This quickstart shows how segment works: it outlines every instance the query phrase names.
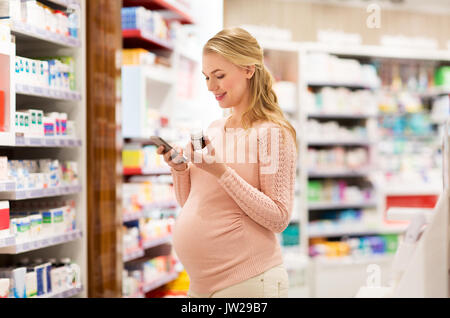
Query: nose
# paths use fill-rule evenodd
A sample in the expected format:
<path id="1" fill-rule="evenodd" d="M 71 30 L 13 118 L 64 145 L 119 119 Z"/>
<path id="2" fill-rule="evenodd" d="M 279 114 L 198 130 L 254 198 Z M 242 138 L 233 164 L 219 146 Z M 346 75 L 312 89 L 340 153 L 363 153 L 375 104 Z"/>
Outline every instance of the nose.
<path id="1" fill-rule="evenodd" d="M 207 83 L 209 92 L 210 91 L 214 91 L 218 90 L 218 87 L 219 89 L 217 82 L 213 79 L 211 77 Z"/>

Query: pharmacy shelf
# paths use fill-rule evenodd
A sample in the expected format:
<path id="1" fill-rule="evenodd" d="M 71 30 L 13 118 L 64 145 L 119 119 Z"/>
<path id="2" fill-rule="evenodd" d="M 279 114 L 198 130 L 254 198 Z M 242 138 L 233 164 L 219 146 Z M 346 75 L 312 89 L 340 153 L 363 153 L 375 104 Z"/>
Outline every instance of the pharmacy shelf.
<path id="1" fill-rule="evenodd" d="M 174 208 L 178 206 L 178 203 L 174 200 L 168 200 L 170 201 L 166 201 L 154 202 L 143 206 L 143 209 L 142 209 L 144 213 L 147 211 L 151 211 L 155 209 L 165 209 Z"/>
<path id="2" fill-rule="evenodd" d="M 61 186 L 42 189 L 11 190 L 1 191 L 0 194 L 0 200 L 24 200 L 29 199 L 50 197 L 68 195 L 80 193 L 82 189 L 81 185 L 71 185 L 69 186 Z M 8 182 L 9 188 L 11 186 Z M 15 189 L 15 182 L 14 187 Z"/>
<path id="3" fill-rule="evenodd" d="M 3 180 L 5 181 L 0 181 L 0 193 L 5 192 L 15 191 L 16 187 L 16 183 L 13 181 Z"/>
<path id="4" fill-rule="evenodd" d="M 378 115 L 362 114 L 353 114 L 347 113 L 349 114 L 341 113 L 311 113 L 307 114 L 307 117 L 313 119 L 356 119 L 354 120 L 365 119 L 374 118 Z"/>
<path id="5" fill-rule="evenodd" d="M 80 6 L 80 1 L 78 0 L 40 0 L 38 1 L 48 6 L 56 5 L 64 8 L 68 8 L 69 6 L 74 5 Z"/>
<path id="6" fill-rule="evenodd" d="M 130 253 L 128 253 L 124 254 L 123 258 L 123 262 L 128 262 L 139 258 L 144 256 L 145 255 L 145 251 L 142 249 L 136 249 L 136 250 Z"/>
<path id="7" fill-rule="evenodd" d="M 165 244 L 170 243 L 172 238 L 172 236 L 171 235 L 167 235 L 167 236 L 155 239 L 153 239 L 145 242 L 144 241 L 142 245 L 144 250 L 148 249 Z"/>
<path id="8" fill-rule="evenodd" d="M 450 61 L 450 55 L 448 50 L 438 50 L 430 48 L 428 49 L 402 47 L 390 47 L 378 45 L 346 45 L 312 42 L 304 42 L 299 45 L 302 51 L 317 52 L 322 52 L 337 55 L 377 58 L 392 58 L 420 60 L 443 61 Z"/>
<path id="9" fill-rule="evenodd" d="M 0 254 L 18 254 L 47 247 L 65 243 L 77 240 L 82 238 L 83 234 L 81 230 L 76 230 L 66 233 L 53 235 L 44 237 L 37 240 L 23 242 L 17 241 L 14 237 L 8 240 L 9 245 L 5 245 L 2 247 L 0 241 Z"/>
<path id="10" fill-rule="evenodd" d="M 400 227 L 399 226 L 388 228 L 390 227 L 376 228 L 368 228 L 360 227 L 356 226 L 351 229 L 347 228 L 342 228 L 336 227 L 335 229 L 325 230 L 321 230 L 313 231 L 309 229 L 308 238 L 327 237 L 332 237 L 353 236 L 361 236 L 379 234 L 401 234 L 406 230 L 406 226 Z"/>
<path id="11" fill-rule="evenodd" d="M 370 146 L 373 142 L 365 140 L 329 140 L 331 141 L 323 140 L 324 141 L 316 140 L 309 140 L 311 141 L 307 141 L 308 146 Z"/>
<path id="12" fill-rule="evenodd" d="M 81 101 L 82 98 L 79 92 L 55 89 L 39 87 L 28 85 L 20 84 L 16 84 L 16 93 L 20 95 L 25 95 L 57 100 L 68 101 Z"/>
<path id="13" fill-rule="evenodd" d="M 192 17 L 182 8 L 173 4 L 175 1 L 155 0 L 123 0 L 123 7 L 130 7 L 141 6 L 146 8 L 150 10 L 163 10 L 163 14 L 164 18 L 171 20 L 176 20 L 183 24 L 194 24 Z"/>
<path id="14" fill-rule="evenodd" d="M 124 48 L 134 48 L 138 47 L 147 49 L 148 50 L 152 50 L 159 49 L 171 51 L 173 50 L 173 45 L 169 42 L 165 40 L 157 38 L 157 37 L 150 33 L 143 32 L 138 29 L 131 29 L 122 31 L 123 39 L 123 44 Z"/>
<path id="15" fill-rule="evenodd" d="M 320 210 L 344 209 L 357 208 L 367 208 L 376 207 L 377 203 L 375 202 L 361 202 L 359 203 L 308 203 L 308 209 L 309 211 Z"/>
<path id="16" fill-rule="evenodd" d="M 170 167 L 161 167 L 145 169 L 139 168 L 129 168 L 125 167 L 123 171 L 124 176 L 128 176 L 149 175 L 169 175 L 171 174 Z"/>
<path id="17" fill-rule="evenodd" d="M 381 188 L 382 193 L 386 196 L 412 196 L 435 195 L 440 195 L 444 189 L 440 185 L 435 185 L 423 184 L 424 185 L 415 184 L 414 186 L 410 186 L 403 184 L 397 187 L 391 184 Z"/>
<path id="18" fill-rule="evenodd" d="M 365 177 L 369 176 L 370 172 L 367 170 L 363 170 L 365 171 L 350 171 L 334 172 L 330 172 L 322 171 L 324 172 L 316 171 L 309 171 L 308 173 L 308 177 L 311 178 L 356 178 Z"/>
<path id="19" fill-rule="evenodd" d="M 123 222 L 129 222 L 138 220 L 144 216 L 144 215 L 143 211 L 137 211 L 139 212 L 127 213 L 123 213 Z"/>
<path id="20" fill-rule="evenodd" d="M 15 244 L 15 236 L 8 236 L 6 237 L 0 238 L 0 250 L 5 247 L 10 246 Z"/>
<path id="21" fill-rule="evenodd" d="M 371 87 L 371 86 L 360 83 L 353 83 L 337 82 L 317 81 L 307 81 L 307 85 L 311 87 L 344 87 L 352 89 L 375 89 L 375 87 Z"/>
<path id="22" fill-rule="evenodd" d="M 48 31 L 49 30 L 39 28 L 20 22 L 16 21 L 12 21 L 11 25 L 11 29 L 12 33 L 16 36 L 16 41 L 25 41 L 30 42 L 37 41 L 41 41 L 55 45 L 60 47 L 77 48 L 81 47 L 81 42 L 79 39 Z"/>
<path id="23" fill-rule="evenodd" d="M 374 254 L 376 255 L 364 256 L 347 256 L 331 258 L 323 257 L 314 257 L 313 260 L 314 264 L 323 267 L 339 267 L 352 265 L 365 264 L 376 264 L 381 263 L 390 262 L 394 259 L 394 254 Z"/>
<path id="24" fill-rule="evenodd" d="M 70 137 L 31 137 L 17 136 L 16 134 L 15 145 L 17 147 L 59 147 L 64 148 L 81 147 L 82 143 L 81 139 L 74 138 Z"/>
<path id="25" fill-rule="evenodd" d="M 176 279 L 179 275 L 180 274 L 176 271 L 173 272 L 165 274 L 151 282 L 145 283 L 143 285 L 143 292 L 146 293 L 153 290 L 158 288 Z"/>
<path id="26" fill-rule="evenodd" d="M 35 298 L 69 298 L 77 295 L 83 291 L 83 286 L 79 286 L 81 287 L 74 287 L 63 291 L 55 292 L 48 294 L 47 294 L 40 296 L 32 297 Z"/>

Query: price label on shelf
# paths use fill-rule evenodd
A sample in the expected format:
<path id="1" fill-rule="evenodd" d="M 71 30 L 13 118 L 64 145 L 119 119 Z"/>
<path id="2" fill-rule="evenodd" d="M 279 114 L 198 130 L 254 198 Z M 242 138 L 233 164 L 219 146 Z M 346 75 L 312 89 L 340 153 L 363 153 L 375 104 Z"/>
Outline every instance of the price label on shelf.
<path id="1" fill-rule="evenodd" d="M 35 87 L 34 90 L 37 95 L 44 95 L 44 89 L 40 87 Z"/>
<path id="2" fill-rule="evenodd" d="M 56 146 L 57 144 L 55 139 L 53 138 L 46 138 L 45 140 L 45 144 L 48 146 Z"/>
<path id="3" fill-rule="evenodd" d="M 38 138 L 29 138 L 29 144 L 32 145 L 42 145 L 42 139 Z"/>

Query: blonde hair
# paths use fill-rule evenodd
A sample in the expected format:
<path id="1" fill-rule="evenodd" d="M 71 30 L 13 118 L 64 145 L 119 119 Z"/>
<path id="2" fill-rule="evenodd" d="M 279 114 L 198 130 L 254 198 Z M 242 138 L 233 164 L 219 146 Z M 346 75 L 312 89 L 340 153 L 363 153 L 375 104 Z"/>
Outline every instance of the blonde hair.
<path id="1" fill-rule="evenodd" d="M 263 50 L 253 36 L 248 32 L 241 28 L 236 27 L 222 30 L 213 37 L 203 46 L 203 53 L 218 53 L 232 63 L 241 67 L 255 66 L 255 71 L 250 81 L 250 104 L 248 108 L 242 116 L 242 124 L 245 129 L 251 128 L 254 123 L 258 121 L 269 121 L 287 129 L 291 134 L 298 149 L 295 129 L 289 122 L 284 115 L 278 103 L 277 97 L 273 89 L 273 77 L 264 65 L 264 61 Z"/>

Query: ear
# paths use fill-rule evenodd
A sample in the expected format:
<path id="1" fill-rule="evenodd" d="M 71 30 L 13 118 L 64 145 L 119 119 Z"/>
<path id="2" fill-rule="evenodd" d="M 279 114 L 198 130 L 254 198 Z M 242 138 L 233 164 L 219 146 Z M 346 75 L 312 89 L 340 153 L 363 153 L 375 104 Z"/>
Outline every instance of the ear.
<path id="1" fill-rule="evenodd" d="M 246 66 L 245 68 L 246 70 L 245 69 L 247 79 L 251 79 L 253 76 L 255 72 L 255 65 L 249 65 L 251 66 Z"/>

